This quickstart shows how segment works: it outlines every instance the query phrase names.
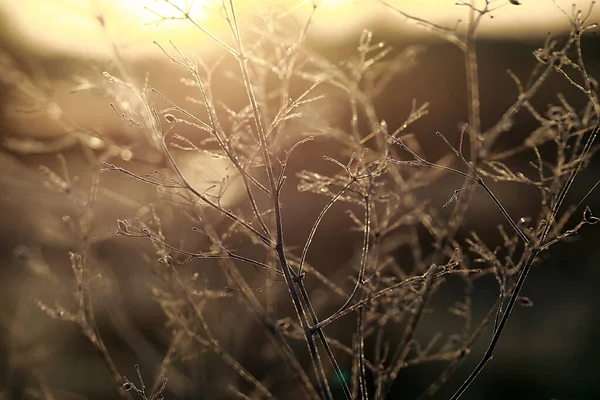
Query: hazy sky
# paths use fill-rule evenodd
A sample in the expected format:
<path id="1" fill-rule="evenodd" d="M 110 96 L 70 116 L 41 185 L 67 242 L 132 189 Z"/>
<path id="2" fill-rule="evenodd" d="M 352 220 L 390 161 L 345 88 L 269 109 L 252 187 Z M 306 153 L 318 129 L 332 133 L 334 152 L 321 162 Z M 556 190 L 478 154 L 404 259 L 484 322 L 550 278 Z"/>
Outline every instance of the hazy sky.
<path id="1" fill-rule="evenodd" d="M 159 18 L 143 7 L 147 7 L 162 15 L 174 16 L 179 14 L 162 0 L 40 0 L 0 0 L 0 11 L 8 20 L 8 26 L 22 45 L 39 47 L 44 51 L 84 52 L 99 56 L 109 53 L 106 37 L 94 19 L 94 15 L 103 15 L 110 35 L 115 42 L 135 52 L 157 51 L 152 44 L 152 40 L 165 41 L 172 39 L 181 47 L 191 44 L 203 43 L 208 39 L 198 32 L 190 33 L 191 25 L 169 20 L 157 26 L 151 24 Z M 557 4 L 570 13 L 573 0 L 521 0 L 521 5 L 513 5 L 507 0 L 492 0 L 492 7 L 497 8 L 492 14 L 494 18 L 485 18 L 480 29 L 480 35 L 519 37 L 534 35 L 544 35 L 549 31 L 558 32 L 568 30 L 568 23 L 564 14 L 558 9 Z M 336 40 L 363 29 L 367 23 L 370 27 L 383 26 L 406 31 L 407 27 L 406 20 L 375 0 L 322 0 L 310 32 L 327 40 Z M 388 0 L 391 4 L 410 14 L 448 26 L 453 26 L 458 19 L 467 20 L 468 7 L 456 5 L 456 0 Z M 304 0 L 241 0 L 235 2 L 240 14 L 270 9 L 280 14 L 290 11 L 301 24 L 312 7 L 312 2 Z M 192 15 L 205 27 L 218 34 L 226 35 L 223 20 L 205 7 L 216 4 L 215 0 L 172 0 L 183 8 L 193 2 Z M 587 11 L 592 0 L 577 0 L 578 7 Z M 600 6 L 594 10 L 594 19 L 600 20 Z M 483 4 L 483 0 L 477 0 L 477 4 Z"/>

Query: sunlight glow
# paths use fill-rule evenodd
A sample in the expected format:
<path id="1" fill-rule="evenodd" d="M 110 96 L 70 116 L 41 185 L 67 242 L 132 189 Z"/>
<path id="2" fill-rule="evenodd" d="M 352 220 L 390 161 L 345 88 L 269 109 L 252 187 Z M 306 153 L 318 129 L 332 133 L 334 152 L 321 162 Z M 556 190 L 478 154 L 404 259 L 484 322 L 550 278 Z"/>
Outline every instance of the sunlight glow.
<path id="1" fill-rule="evenodd" d="M 220 0 L 30 0 L 17 2 L 13 0 L 0 0 L 0 13 L 6 16 L 7 28 L 20 42 L 18 46 L 25 46 L 44 53 L 86 54 L 93 57 L 109 57 L 113 43 L 133 57 L 157 51 L 152 41 L 165 42 L 171 40 L 184 49 L 213 49 L 215 44 L 190 23 L 180 19 L 186 11 L 195 22 L 226 41 L 230 39 Z M 314 4 L 318 5 L 308 35 L 332 42 L 345 39 L 350 35 L 358 36 L 365 26 L 400 34 L 421 34 L 423 30 L 382 3 L 386 3 L 407 13 L 443 26 L 452 27 L 462 20 L 461 26 L 465 26 L 470 6 L 457 4 L 456 0 L 259 0 L 236 0 L 237 13 L 272 14 L 292 17 L 300 26 L 309 16 Z M 485 16 L 478 31 L 480 36 L 524 38 L 532 35 L 542 37 L 549 31 L 559 34 L 570 29 L 564 12 L 570 15 L 572 0 L 527 0 L 516 6 L 508 0 L 492 0 L 492 18 Z M 592 0 L 580 0 L 578 6 L 586 11 Z M 600 7 L 595 8 L 593 18 L 600 16 Z M 475 4 L 480 7 L 484 0 L 476 0 Z"/>

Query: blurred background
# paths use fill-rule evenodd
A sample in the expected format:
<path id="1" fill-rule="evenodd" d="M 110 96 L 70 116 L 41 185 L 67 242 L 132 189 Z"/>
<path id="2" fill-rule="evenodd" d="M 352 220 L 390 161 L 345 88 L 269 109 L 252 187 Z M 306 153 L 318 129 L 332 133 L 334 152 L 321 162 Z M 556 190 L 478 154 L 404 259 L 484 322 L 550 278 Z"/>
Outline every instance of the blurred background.
<path id="1" fill-rule="evenodd" d="M 225 55 L 214 41 L 185 22 L 171 19 L 178 14 L 163 1 L 125 0 L 0 0 L 0 297 L 0 384 L 5 399 L 35 397 L 27 388 L 39 389 L 42 381 L 52 388 L 54 398 L 115 398 L 117 392 L 99 357 L 73 324 L 48 317 L 37 305 L 34 297 L 51 304 L 61 292 L 51 275 L 72 283 L 68 254 L 79 241 L 67 227 L 64 216 L 77 216 L 78 205 L 44 185 L 48 178 L 40 166 L 61 172 L 63 162 L 56 156 L 61 153 L 78 194 L 84 199 L 93 173 L 90 162 L 96 154 L 109 154 L 117 163 L 141 174 L 165 163 L 153 142 L 136 128 L 126 126 L 109 104 L 116 101 L 135 110 L 140 98 L 117 85 L 106 89 L 104 71 L 140 86 L 146 81 L 176 103 L 184 103 L 193 89 L 181 84 L 182 73 L 152 41 L 167 47 L 172 40 L 183 53 L 197 53 L 208 66 Z M 600 293 L 595 286 L 600 277 L 600 231 L 589 226 L 571 242 L 558 244 L 545 257 L 546 261 L 532 272 L 523 292 L 534 302 L 534 308 L 516 308 L 491 362 L 463 399 L 596 399 L 600 345 Z M 413 126 L 424 153 L 434 159 L 448 151 L 432 133 L 440 131 L 455 139 L 468 114 L 463 57 L 458 49 L 375 1 L 323 0 L 319 6 L 307 33 L 307 46 L 333 63 L 341 63 L 355 52 L 363 29 L 373 30 L 374 42 L 382 41 L 394 48 L 390 56 L 405 56 L 405 66 L 391 79 L 374 105 L 391 128 L 403 123 L 414 99 L 430 102 L 430 114 Z M 133 365 L 137 363 L 151 376 L 164 351 L 160 309 L 151 303 L 146 281 L 152 274 L 137 265 L 149 245 L 133 238 L 115 238 L 116 220 L 136 217 L 146 204 L 160 196 L 156 189 L 116 174 L 102 174 L 94 218 L 95 243 L 89 261 L 112 280 L 96 289 L 96 301 L 103 306 L 98 317 L 117 365 L 130 379 L 135 376 Z M 493 125 L 519 94 L 505 70 L 509 69 L 525 80 L 537 64 L 532 52 L 543 45 L 548 33 L 559 39 L 568 33 L 571 1 L 523 0 L 519 6 L 503 0 L 494 0 L 492 14 L 483 18 L 477 41 L 483 129 Z M 357 235 L 345 233 L 349 225 L 341 207 L 318 234 L 310 255 L 326 274 L 349 260 Z M 291 245 L 301 245 L 326 200 L 306 193 L 299 203 L 293 177 L 284 198 L 284 216 Z M 307 1 L 236 1 L 243 28 L 251 32 L 254 15 L 287 15 L 302 28 L 313 5 Z M 448 27 L 467 19 L 468 7 L 451 0 L 389 1 L 411 15 Z M 201 191 L 232 174 L 224 162 L 200 155 L 176 154 L 184 172 Z M 435 365 L 403 369 L 393 393 L 411 398 L 421 393 L 444 366 Z M 336 145 L 319 139 L 300 149 L 288 175 L 306 168 L 328 169 L 321 155 L 336 156 Z M 556 93 L 564 93 L 574 106 L 585 104 L 583 95 L 556 73 L 531 102 L 541 108 L 557 101 Z M 502 218 L 484 197 L 477 197 L 463 229 L 491 233 Z M 228 28 L 210 1 L 194 1 L 190 15 L 206 29 L 229 42 Z M 537 201 L 508 183 L 493 186 L 513 216 L 534 214 Z M 221 101 L 235 109 L 246 103 L 244 88 L 222 74 L 211 85 Z M 343 127 L 351 114 L 332 94 L 319 107 L 319 115 L 325 123 Z M 567 201 L 577 203 L 600 178 L 600 165 L 597 158 L 575 183 Z M 434 398 L 447 399 L 481 356 L 489 335 L 488 331 L 459 372 Z M 474 289 L 474 318 L 484 316 L 497 294 L 496 282 L 491 278 Z M 170 398 L 214 398 L 178 388 L 198 387 L 189 373 L 169 376 Z M 590 34 L 583 43 L 585 61 L 591 76 L 600 77 L 600 38 Z M 422 192 L 422 197 L 442 206 L 460 181 L 443 179 Z M 446 309 L 460 288 L 450 285 L 433 299 L 432 308 Z M 230 341 L 239 351 L 253 339 L 250 323 Z M 238 181 L 223 198 L 225 207 L 236 207 L 241 194 Z M 425 336 L 454 323 L 441 317 L 423 327 Z M 600 189 L 595 189 L 585 201 L 596 215 L 600 213 Z M 517 131 L 526 135 L 536 128 L 534 120 L 522 118 Z M 225 327 L 234 318 L 225 307 L 214 311 Z M 164 217 L 175 231 L 183 223 L 180 215 Z M 290 139 L 309 127 L 303 124 L 290 126 Z M 289 298 L 282 287 L 281 310 L 289 309 Z M 587 12 L 592 1 L 577 1 L 577 7 Z M 600 20 L 600 6 L 592 10 L 592 21 Z M 233 60 L 222 63 L 224 69 L 236 70 Z M 173 2 L 184 9 L 193 2 Z"/>

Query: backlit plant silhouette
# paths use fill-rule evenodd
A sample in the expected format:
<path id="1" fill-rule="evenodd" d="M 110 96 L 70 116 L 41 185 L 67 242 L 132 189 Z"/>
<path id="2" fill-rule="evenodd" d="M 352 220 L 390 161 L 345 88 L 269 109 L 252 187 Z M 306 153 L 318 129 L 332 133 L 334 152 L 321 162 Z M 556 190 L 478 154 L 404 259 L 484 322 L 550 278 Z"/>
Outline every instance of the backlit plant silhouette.
<path id="1" fill-rule="evenodd" d="M 209 356 L 230 368 L 238 377 L 211 382 L 213 395 L 246 398 L 387 398 L 404 368 L 444 360 L 446 369 L 432 379 L 420 398 L 431 397 L 445 384 L 458 386 L 452 399 L 459 399 L 489 362 L 516 305 L 532 305 L 521 292 L 529 272 L 548 248 L 599 221 L 583 200 L 571 206 L 564 201 L 577 175 L 588 165 L 594 153 L 600 110 L 596 80 L 587 73 L 580 38 L 597 26 L 590 21 L 591 9 L 564 12 L 571 31 L 563 40 L 550 37 L 533 55 L 539 64 L 526 80 L 508 71 L 518 93 L 512 104 L 490 128 L 482 128 L 476 36 L 479 25 L 500 2 L 485 1 L 481 7 L 460 2 L 469 18 L 464 29 L 443 27 L 413 16 L 382 0 L 372 6 L 385 6 L 403 21 L 413 22 L 451 42 L 464 54 L 467 95 L 468 119 L 461 129 L 440 127 L 438 132 L 418 132 L 418 137 L 440 142 L 448 154 L 437 161 L 425 158 L 412 130 L 415 123 L 428 115 L 429 104 L 414 101 L 402 124 L 391 126 L 379 117 L 375 102 L 393 76 L 411 63 L 410 54 L 395 54 L 390 46 L 373 40 L 373 32 L 363 31 L 354 56 L 338 65 L 304 44 L 319 3 L 301 4 L 312 11 L 300 29 L 290 32 L 287 13 L 265 16 L 243 28 L 233 0 L 213 6 L 230 28 L 227 40 L 208 31 L 183 8 L 167 0 L 179 17 L 157 15 L 158 23 L 171 18 L 192 25 L 219 45 L 225 55 L 213 64 L 179 50 L 177 43 L 156 43 L 158 50 L 187 75 L 181 82 L 197 93 L 184 104 L 177 104 L 147 83 L 141 88 L 123 78 L 106 72 L 107 85 L 136 99 L 135 106 L 114 101 L 112 107 L 126 125 L 139 128 L 165 158 L 165 167 L 151 171 L 130 171 L 108 156 L 98 161 L 104 172 L 116 172 L 157 187 L 161 197 L 142 218 L 117 221 L 119 235 L 150 240 L 154 252 L 147 260 L 158 280 L 151 285 L 153 297 L 162 309 L 172 336 L 159 373 L 166 376 L 171 365 Z M 124 397 L 134 392 L 144 398 L 168 398 L 167 379 L 157 379 L 149 393 L 138 370 L 140 389 L 120 374 L 96 326 L 91 300 L 90 275 L 86 268 L 87 227 L 81 224 L 81 246 L 71 256 L 78 288 L 78 313 L 41 305 L 50 315 L 77 322 L 103 356 Z M 250 367 L 227 347 L 210 307 L 228 298 L 240 314 L 249 314 L 262 328 L 251 335 L 261 337 L 275 356 L 265 357 L 263 349 L 244 347 L 254 360 Z M 345 265 L 327 266 L 310 257 L 318 233 L 335 207 L 343 207 L 360 238 L 349 251 L 353 256 Z M 416 332 L 426 318 L 431 298 L 450 279 L 464 284 L 464 297 L 448 310 L 462 320 L 463 329 L 444 338 L 440 332 L 426 341 Z M 293 247 L 285 238 L 294 227 L 287 224 L 283 210 L 303 207 L 284 195 L 285 191 L 311 192 L 328 200 L 315 219 L 303 245 Z M 504 222 L 498 229 L 503 248 L 493 248 L 474 230 L 465 239 L 459 233 L 476 192 L 482 192 Z M 229 160 L 231 176 L 201 192 L 179 166 L 177 155 L 183 151 L 204 155 L 203 162 L 219 159 Z M 535 190 L 539 199 L 538 214 L 513 217 L 494 191 L 507 182 Z M 547 109 L 538 109 L 531 102 L 552 75 L 566 79 L 586 102 L 578 109 L 561 93 Z M 321 154 L 331 164 L 328 173 L 309 170 L 290 172 L 310 142 L 335 144 L 336 154 Z M 484 279 L 496 279 L 498 298 L 481 321 L 473 319 L 471 289 Z M 213 80 L 222 78 L 221 66 L 233 58 L 238 69 L 226 77 L 242 87 L 246 97 L 241 107 L 224 104 Z M 160 217 L 163 208 L 177 209 L 201 239 L 181 243 Z M 441 205 L 422 201 L 418 190 L 453 176 L 463 180 Z M 317 111 L 332 94 L 350 110 L 350 119 L 344 127 L 329 124 Z M 490 336 L 488 348 L 467 379 L 459 383 L 451 379 L 477 342 L 485 340 L 486 331 Z M 508 133 L 514 134 L 518 113 L 533 116 L 538 127 L 509 149 L 496 146 Z M 220 266 L 220 279 L 188 273 L 190 266 L 211 262 Z M 64 191 L 69 179 L 48 170 L 49 183 Z M 290 300 L 294 311 L 285 315 L 273 305 Z M 234 189 L 241 193 L 235 205 L 222 200 Z M 317 306 L 313 294 L 317 288 L 327 295 Z M 94 203 L 90 200 L 83 205 L 82 221 Z M 424 245 L 420 231 L 426 231 L 432 244 Z"/>

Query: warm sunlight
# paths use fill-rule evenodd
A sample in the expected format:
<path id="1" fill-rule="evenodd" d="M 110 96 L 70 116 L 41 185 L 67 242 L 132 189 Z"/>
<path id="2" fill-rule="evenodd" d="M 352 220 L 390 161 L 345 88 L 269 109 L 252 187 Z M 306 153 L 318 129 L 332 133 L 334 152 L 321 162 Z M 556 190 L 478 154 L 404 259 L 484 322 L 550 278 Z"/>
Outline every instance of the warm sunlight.
<path id="1" fill-rule="evenodd" d="M 597 399 L 600 344 L 599 238 L 600 214 L 600 51 L 600 9 L 590 0 L 0 0 L 0 399 L 234 399 L 291 400 L 478 399 Z"/>
<path id="2" fill-rule="evenodd" d="M 172 40 L 185 47 L 201 43 L 211 47 L 212 42 L 188 25 L 176 20 L 185 11 L 204 28 L 216 33 L 223 32 L 224 20 L 219 14 L 220 10 L 219 2 L 212 0 L 117 0 L 31 0 L 20 2 L 0 0 L 0 13 L 4 14 L 10 34 L 16 36 L 21 45 L 32 46 L 43 52 L 79 52 L 94 56 L 106 56 L 110 50 L 106 40 L 106 34 L 119 46 L 135 53 L 143 53 L 155 51 L 152 40 L 163 41 Z M 535 35 L 543 35 L 550 30 L 568 30 L 565 16 L 557 6 L 561 7 L 567 14 L 571 13 L 572 0 L 523 0 L 521 5 L 515 5 L 508 1 L 494 0 L 492 17 L 483 19 L 479 32 L 480 36 L 521 37 Z M 403 23 L 402 18 L 379 2 L 368 0 L 317 0 L 320 7 L 311 27 L 311 34 L 333 41 L 342 39 L 349 34 L 358 32 L 365 22 L 376 21 L 380 28 L 407 31 L 411 25 Z M 431 0 L 407 1 L 389 0 L 389 6 L 445 26 L 455 26 L 458 20 L 465 24 L 468 7 L 451 0 Z M 239 13 L 269 11 L 276 11 L 276 15 L 293 15 L 300 20 L 304 20 L 312 8 L 313 1 L 307 0 L 265 0 L 251 1 L 235 1 Z M 101 29 L 98 18 L 105 22 L 106 32 Z M 578 1 L 579 6 L 587 9 L 586 1 Z M 600 7 L 593 13 L 598 14 Z"/>

